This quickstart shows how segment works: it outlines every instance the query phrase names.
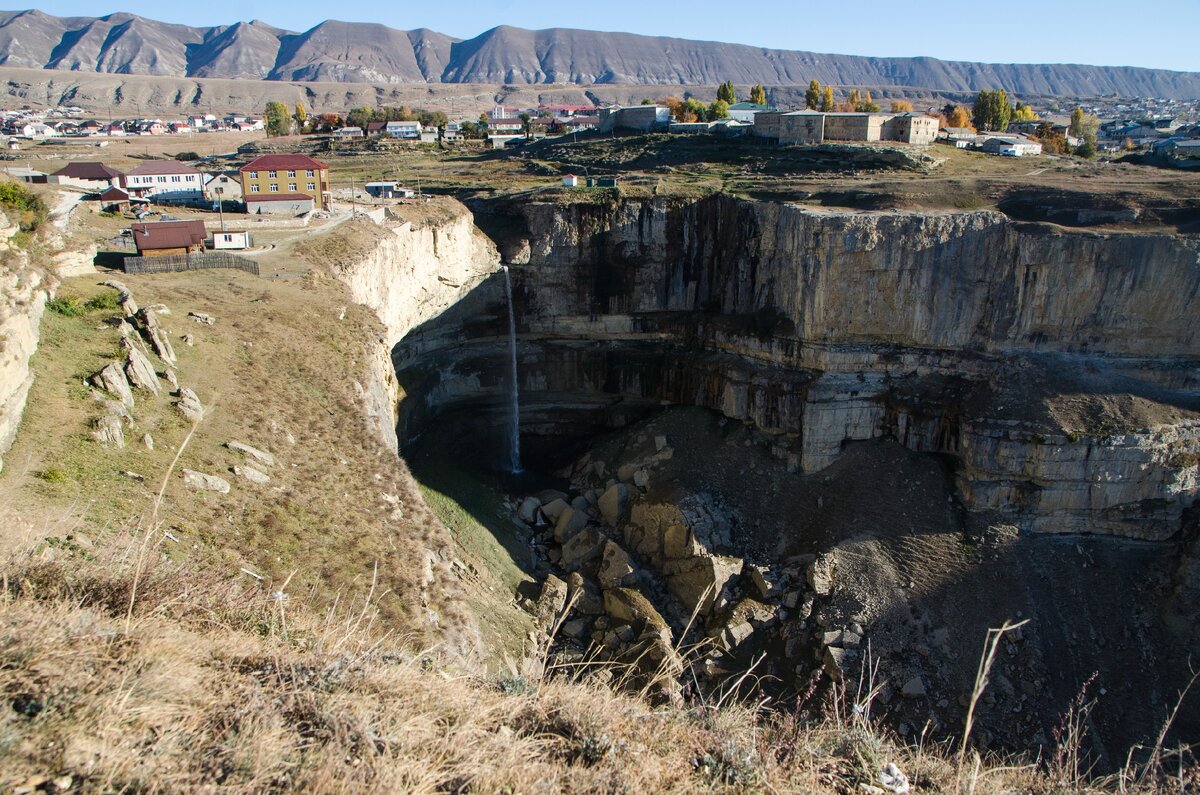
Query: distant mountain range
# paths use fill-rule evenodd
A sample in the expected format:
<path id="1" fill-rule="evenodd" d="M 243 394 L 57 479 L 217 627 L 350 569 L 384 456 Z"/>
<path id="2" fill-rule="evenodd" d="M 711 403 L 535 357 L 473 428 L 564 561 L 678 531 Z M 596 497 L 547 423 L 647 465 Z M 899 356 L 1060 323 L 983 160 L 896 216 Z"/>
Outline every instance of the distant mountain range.
<path id="1" fill-rule="evenodd" d="M 743 45 L 557 28 L 537 31 L 501 26 L 464 41 L 425 29 L 402 31 L 377 24 L 327 21 L 298 34 L 255 21 L 205 28 L 165 23 L 122 12 L 98 18 L 52 16 L 36 10 L 0 12 L 0 66 L 157 76 L 366 83 L 439 83 L 713 85 L 731 79 L 735 84 L 802 85 L 813 79 L 839 86 L 899 86 L 962 92 L 999 87 L 1019 95 L 1097 96 L 1110 95 L 1200 99 L 1200 73 L 1116 66 L 995 64 L 943 61 L 931 58 L 880 58 L 768 49 Z"/>

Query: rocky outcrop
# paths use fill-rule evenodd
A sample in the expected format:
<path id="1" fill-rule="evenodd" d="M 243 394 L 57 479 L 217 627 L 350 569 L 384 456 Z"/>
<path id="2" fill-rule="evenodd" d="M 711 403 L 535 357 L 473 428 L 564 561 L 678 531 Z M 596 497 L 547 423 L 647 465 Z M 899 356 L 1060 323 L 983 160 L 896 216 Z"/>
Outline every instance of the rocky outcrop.
<path id="1" fill-rule="evenodd" d="M 40 323 L 47 297 L 41 274 L 29 266 L 22 252 L 3 253 L 11 258 L 8 264 L 0 267 L 0 467 L 15 438 L 33 380 L 29 362 L 38 345 Z M 6 240 L 18 230 L 11 228 L 0 231 L 0 239 Z M 6 247 L 0 244 L 0 252 Z"/>
<path id="2" fill-rule="evenodd" d="M 389 234 L 365 257 L 353 263 L 335 267 L 335 275 L 348 286 L 355 301 L 371 308 L 385 325 L 388 344 L 394 344 L 413 328 L 436 316 L 474 289 L 487 275 L 497 270 L 500 260 L 496 247 L 474 224 L 470 212 L 456 202 L 445 205 L 449 208 L 447 216 L 433 221 L 417 223 L 391 218 L 384 224 Z"/>
<path id="3" fill-rule="evenodd" d="M 775 453 L 801 474 L 821 471 L 836 460 L 847 442 L 892 436 L 912 450 L 956 457 L 960 492 L 968 509 L 1038 532 L 1102 532 L 1160 540 L 1177 532 L 1182 511 L 1196 498 L 1200 373 L 1195 366 L 1200 330 L 1190 319 L 1200 308 L 1200 242 L 1174 235 L 1073 232 L 1013 222 L 996 212 L 863 212 L 714 198 L 693 202 L 627 200 L 609 204 L 477 206 L 493 227 L 506 229 L 502 249 L 529 250 L 529 264 L 511 267 L 517 309 L 523 428 L 528 436 L 582 436 L 620 425 L 663 404 L 700 405 L 755 425 L 776 439 Z M 438 414 L 471 406 L 471 435 L 486 439 L 503 400 L 504 297 L 500 283 L 490 280 L 398 344 L 392 355 L 407 389 L 398 420 L 402 443 Z"/>

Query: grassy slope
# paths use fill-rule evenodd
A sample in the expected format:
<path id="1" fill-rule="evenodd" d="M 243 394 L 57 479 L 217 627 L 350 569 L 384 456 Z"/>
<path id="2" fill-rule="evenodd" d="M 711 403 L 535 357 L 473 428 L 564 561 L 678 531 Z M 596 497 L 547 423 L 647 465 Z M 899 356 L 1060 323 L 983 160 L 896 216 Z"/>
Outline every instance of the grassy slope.
<path id="1" fill-rule="evenodd" d="M 480 523 L 491 498 L 476 494 L 465 504 L 428 491 L 451 531 L 429 511 L 411 475 L 364 429 L 352 381 L 364 378 L 366 348 L 379 334 L 373 318 L 345 301 L 339 286 L 321 278 L 270 282 L 239 273 L 210 271 L 124 279 L 142 304 L 163 301 L 173 312 L 162 321 L 174 334 L 180 379 L 213 408 L 181 455 L 181 465 L 225 476 L 234 483 L 231 495 L 196 494 L 172 474 L 157 512 L 153 494 L 189 430 L 166 397 L 140 397 L 125 451 L 108 450 L 91 441 L 87 426 L 97 410 L 81 380 L 114 356 L 117 336 L 101 310 L 76 318 L 47 313 L 27 418 L 0 483 L 0 677 L 0 788 L 81 791 L 543 792 L 764 791 L 850 793 L 891 760 L 905 769 L 921 792 L 952 791 L 959 777 L 980 793 L 1060 791 L 1074 782 L 1071 772 L 956 768 L 941 749 L 902 747 L 841 704 L 807 704 L 799 716 L 701 704 L 661 708 L 566 678 L 490 680 L 439 641 L 469 639 L 476 619 L 496 638 L 516 636 L 522 619 L 505 601 L 520 573 Z M 233 438 L 270 450 L 278 458 L 270 487 L 253 487 L 227 471 L 239 459 L 221 445 Z M 86 297 L 98 293 L 94 277 L 67 281 L 60 293 Z M 187 311 L 205 311 L 218 319 L 212 328 L 186 319 Z M 425 549 L 441 552 L 426 584 Z M 396 495 L 401 514 L 393 517 L 383 494 Z M 268 577 L 262 584 L 239 572 L 242 565 Z M 156 437 L 153 452 L 138 442 L 146 430 Z M 146 484 L 121 474 L 125 469 L 145 474 Z M 196 336 L 194 349 L 178 340 L 183 332 Z"/>
<path id="2" fill-rule="evenodd" d="M 365 310 L 348 303 L 338 284 L 320 278 L 270 282 L 237 272 L 203 271 L 195 273 L 124 278 L 140 304 L 165 303 L 173 312 L 162 321 L 172 331 L 181 384 L 193 388 L 210 409 L 181 458 L 179 466 L 222 476 L 234 484 L 230 495 L 190 492 L 176 473 L 167 482 L 164 511 L 170 533 L 180 541 L 167 550 L 172 557 L 195 557 L 232 574 L 245 567 L 267 578 L 262 587 L 271 589 L 290 577 L 289 589 L 320 607 L 368 591 L 378 564 L 379 607 L 388 626 L 422 644 L 446 640 L 468 643 L 473 636 L 473 620 L 460 601 L 466 590 L 502 607 L 512 597 L 481 568 L 475 583 L 464 589 L 450 571 L 455 559 L 470 558 L 429 510 L 406 468 L 366 431 L 354 382 L 367 383 L 367 346 L 379 338 L 375 322 Z M 139 394 L 125 450 L 106 449 L 90 438 L 90 426 L 103 409 L 90 399 L 85 379 L 117 356 L 118 331 L 107 321 L 114 313 L 99 311 L 78 318 L 47 312 L 42 346 L 34 362 L 37 377 L 25 420 L 0 483 L 8 503 L 24 517 L 71 516 L 73 543 L 95 548 L 122 534 L 122 524 L 148 513 L 154 492 L 190 428 L 169 397 Z M 273 452 L 278 460 L 269 486 L 255 486 L 230 472 L 242 458 L 222 445 L 234 439 Z M 94 277 L 69 280 L 59 293 L 86 298 L 102 290 Z M 187 311 L 207 312 L 218 320 L 211 328 L 187 319 Z M 145 432 L 154 437 L 154 450 L 147 450 L 140 440 Z M 194 348 L 180 341 L 185 332 L 195 337 Z M 144 483 L 125 475 L 126 471 L 146 476 Z"/>

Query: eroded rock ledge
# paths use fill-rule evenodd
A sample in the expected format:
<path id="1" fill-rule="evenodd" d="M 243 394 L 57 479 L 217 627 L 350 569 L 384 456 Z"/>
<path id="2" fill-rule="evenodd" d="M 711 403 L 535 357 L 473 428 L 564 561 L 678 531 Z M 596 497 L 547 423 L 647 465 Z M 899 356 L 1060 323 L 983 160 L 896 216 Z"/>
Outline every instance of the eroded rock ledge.
<path id="1" fill-rule="evenodd" d="M 485 204 L 474 208 L 482 226 L 494 230 L 513 267 L 518 320 L 523 434 L 545 440 L 616 427 L 663 404 L 701 405 L 754 425 L 776 438 L 775 453 L 799 473 L 817 472 L 834 462 L 847 442 L 891 435 L 913 451 L 952 455 L 961 499 L 973 516 L 1040 532 L 1096 532 L 1161 541 L 1178 532 L 1182 511 L 1196 499 L 1200 425 L 1200 332 L 1193 320 L 1200 306 L 1200 241 L 1180 236 L 1063 232 L 1047 226 L 1014 223 L 995 212 L 913 213 L 830 210 L 716 197 L 694 202 L 627 200 L 611 204 Z M 393 359 L 406 392 L 399 418 L 401 444 L 416 437 L 430 417 L 463 409 L 483 440 L 504 388 L 505 308 L 501 283 L 485 278 L 451 307 L 418 325 L 394 348 Z"/>

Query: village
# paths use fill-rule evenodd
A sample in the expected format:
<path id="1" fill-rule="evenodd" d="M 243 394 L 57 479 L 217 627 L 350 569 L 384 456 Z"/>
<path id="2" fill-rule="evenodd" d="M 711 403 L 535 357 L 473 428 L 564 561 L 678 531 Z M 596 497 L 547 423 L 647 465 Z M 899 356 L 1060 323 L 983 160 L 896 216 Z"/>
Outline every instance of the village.
<path id="1" fill-rule="evenodd" d="M 785 110 L 754 102 L 725 103 L 719 117 L 704 121 L 669 104 L 649 102 L 629 107 L 548 106 L 526 109 L 497 106 L 473 121 L 428 114 L 421 118 L 373 118 L 389 110 L 325 114 L 294 124 L 288 135 L 271 137 L 270 114 L 200 114 L 177 120 L 143 119 L 104 122 L 83 118 L 81 109 L 66 108 L 43 113 L 26 110 L 3 112 L 3 132 L 9 136 L 7 175 L 15 180 L 66 187 L 95 216 L 123 223 L 110 242 L 129 267 L 153 257 L 190 257 L 207 252 L 254 254 L 272 248 L 271 236 L 292 234 L 294 229 L 340 221 L 397 201 L 422 200 L 419 174 L 382 171 L 345 172 L 335 190 L 328 160 L 376 159 L 382 145 L 391 153 L 422 150 L 515 153 L 529 164 L 529 145 L 557 140 L 579 143 L 658 135 L 680 140 L 731 141 L 755 151 L 835 145 L 926 150 L 934 146 L 1014 158 L 1043 155 L 1043 141 L 1055 137 L 1071 149 L 1080 145 L 1069 124 L 1040 119 L 1007 122 L 1003 132 L 948 125 L 949 106 L 914 112 L 895 102 L 891 110 Z M 1093 134 L 1107 152 L 1139 149 L 1169 165 L 1188 168 L 1200 163 L 1200 126 L 1175 118 L 1098 120 Z M 579 175 L 564 168 L 553 180 L 562 188 L 615 188 L 622 175 L 612 172 Z M 176 143 L 155 149 L 157 139 Z M 42 171 L 31 165 L 62 164 Z M 346 124 L 358 114 L 360 124 Z"/>

